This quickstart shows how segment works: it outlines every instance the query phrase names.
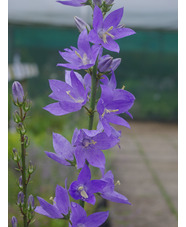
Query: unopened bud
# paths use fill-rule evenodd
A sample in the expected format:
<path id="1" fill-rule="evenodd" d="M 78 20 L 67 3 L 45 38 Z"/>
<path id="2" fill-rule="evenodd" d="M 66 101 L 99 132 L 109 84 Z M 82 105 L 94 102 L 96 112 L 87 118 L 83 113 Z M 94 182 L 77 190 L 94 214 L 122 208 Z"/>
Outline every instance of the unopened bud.
<path id="1" fill-rule="evenodd" d="M 17 221 L 16 217 L 14 216 L 13 216 L 11 221 L 12 225 L 12 227 L 17 227 L 18 222 Z"/>
<path id="2" fill-rule="evenodd" d="M 24 102 L 23 106 L 23 110 L 26 112 L 30 110 L 32 105 L 32 102 L 28 99 Z"/>
<path id="3" fill-rule="evenodd" d="M 30 144 L 30 140 L 29 142 L 28 136 L 25 136 L 24 139 L 24 143 L 26 149 Z"/>
<path id="4" fill-rule="evenodd" d="M 81 32 L 86 29 L 89 31 L 91 30 L 89 25 L 82 19 L 76 16 L 74 17 L 75 23 L 79 31 Z"/>
<path id="5" fill-rule="evenodd" d="M 26 133 L 26 130 L 23 124 L 20 122 L 17 127 L 17 131 L 23 135 Z"/>
<path id="6" fill-rule="evenodd" d="M 23 187 L 22 180 L 22 176 L 20 176 L 19 179 L 19 188 L 22 189 Z"/>
<path id="7" fill-rule="evenodd" d="M 33 195 L 29 195 L 28 202 L 28 210 L 34 210 L 34 199 Z"/>
<path id="8" fill-rule="evenodd" d="M 22 104 L 24 100 L 24 91 L 22 85 L 17 81 L 15 81 L 12 86 L 12 93 L 14 101 L 16 105 Z"/>
<path id="9" fill-rule="evenodd" d="M 18 123 L 21 122 L 21 118 L 19 112 L 17 111 L 15 111 L 13 115 L 14 122 Z"/>
<path id="10" fill-rule="evenodd" d="M 13 159 L 14 161 L 18 161 L 19 160 L 19 156 L 16 148 L 13 148 L 12 152 L 13 150 Z"/>
<path id="11" fill-rule="evenodd" d="M 105 72 L 110 71 L 110 69 L 113 59 L 110 55 L 106 55 L 102 57 L 101 56 L 98 66 L 98 68 L 100 72 Z"/>
<path id="12" fill-rule="evenodd" d="M 93 0 L 94 4 L 98 6 L 100 6 L 102 4 L 102 0 Z"/>
<path id="13" fill-rule="evenodd" d="M 18 194 L 17 203 L 17 205 L 23 205 L 24 203 L 24 195 L 22 191 L 21 190 Z"/>
<path id="14" fill-rule="evenodd" d="M 111 69 L 114 71 L 117 69 L 121 62 L 121 58 L 115 58 L 117 59 L 113 59 L 111 66 Z"/>
<path id="15" fill-rule="evenodd" d="M 105 0 L 105 3 L 109 5 L 110 5 L 115 1 L 113 0 Z"/>
<path id="16" fill-rule="evenodd" d="M 32 174 L 34 171 L 34 167 L 31 161 L 29 161 L 28 172 L 30 174 Z"/>

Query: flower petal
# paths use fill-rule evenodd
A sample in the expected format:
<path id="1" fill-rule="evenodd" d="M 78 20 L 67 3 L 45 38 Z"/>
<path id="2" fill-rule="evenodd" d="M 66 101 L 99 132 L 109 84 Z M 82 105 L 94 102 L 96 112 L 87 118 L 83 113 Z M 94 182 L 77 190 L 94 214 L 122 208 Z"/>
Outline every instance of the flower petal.
<path id="1" fill-rule="evenodd" d="M 85 226 L 97 227 L 102 225 L 105 222 L 109 215 L 109 211 L 105 211 L 107 212 L 100 212 L 94 213 L 90 215 L 87 217 L 85 222 L 84 223 Z"/>
<path id="2" fill-rule="evenodd" d="M 110 193 L 105 193 L 100 195 L 105 199 L 109 200 L 113 202 L 122 203 L 131 205 L 131 204 L 125 196 L 115 191 L 114 191 Z"/>
<path id="3" fill-rule="evenodd" d="M 45 151 L 45 154 L 50 158 L 59 163 L 63 165 L 70 166 L 71 164 L 67 161 L 66 160 L 64 157 L 64 156 L 59 155 L 54 153 Z"/>
<path id="4" fill-rule="evenodd" d="M 79 36 L 78 41 L 78 48 L 79 50 L 83 50 L 83 52 L 88 53 L 91 51 L 90 46 L 88 39 L 87 29 L 86 31 L 86 29 L 82 31 Z"/>
<path id="5" fill-rule="evenodd" d="M 98 31 L 98 29 L 102 28 L 103 21 L 103 17 L 101 9 L 97 6 L 95 6 L 93 16 L 93 27 L 95 31 Z"/>
<path id="6" fill-rule="evenodd" d="M 56 205 L 60 212 L 61 213 L 65 215 L 67 215 L 69 213 L 70 203 L 69 197 L 68 195 L 68 191 L 62 187 L 61 186 L 57 185 L 56 190 L 56 194 L 55 192 L 56 198 Z"/>
<path id="7" fill-rule="evenodd" d="M 103 23 L 103 26 L 105 30 L 108 30 L 111 26 L 116 27 L 118 26 L 122 18 L 123 14 L 123 10 L 125 9 L 122 8 L 120 8 L 110 13 L 105 19 Z"/>
<path id="8" fill-rule="evenodd" d="M 52 218 L 57 218 L 55 219 L 62 218 L 63 218 L 63 216 L 56 207 L 50 204 L 43 199 L 39 197 L 37 197 L 40 203 L 41 207 L 43 208 L 38 210 L 41 211 L 43 210 L 42 209 L 51 217 Z"/>
<path id="9" fill-rule="evenodd" d="M 115 52 L 119 53 L 120 49 L 119 45 L 110 37 L 107 37 L 107 43 L 105 43 L 103 42 L 102 44 L 105 49 Z"/>
<path id="10" fill-rule="evenodd" d="M 80 172 L 78 178 L 78 182 L 83 184 L 91 180 L 91 173 L 89 167 L 85 164 L 81 171 Z"/>
<path id="11" fill-rule="evenodd" d="M 77 167 L 78 169 L 83 167 L 85 163 L 86 158 L 84 150 L 80 147 L 77 147 L 75 151 L 76 163 L 77 161 Z"/>
<path id="12" fill-rule="evenodd" d="M 105 157 L 102 151 L 97 151 L 95 150 L 91 152 L 89 151 L 90 152 L 86 152 L 86 157 L 87 161 L 91 164 L 90 165 L 100 168 L 105 168 Z"/>
<path id="13" fill-rule="evenodd" d="M 58 116 L 65 115 L 69 113 L 68 111 L 62 109 L 60 104 L 59 103 L 58 101 L 57 103 L 53 103 L 48 105 L 43 108 L 44 109 L 51 113 L 52 114 Z"/>
<path id="14" fill-rule="evenodd" d="M 135 34 L 136 34 L 136 32 L 129 28 L 127 28 L 123 27 L 125 28 L 120 27 L 122 28 L 117 28 L 113 29 L 110 33 L 113 35 L 114 35 L 114 39 L 116 40 L 122 38 Z"/>
<path id="15" fill-rule="evenodd" d="M 128 128 L 130 128 L 130 126 L 128 122 L 124 119 L 123 118 L 116 115 L 112 115 L 114 114 L 110 115 L 107 115 L 106 117 L 109 122 L 115 124 L 124 126 Z"/>

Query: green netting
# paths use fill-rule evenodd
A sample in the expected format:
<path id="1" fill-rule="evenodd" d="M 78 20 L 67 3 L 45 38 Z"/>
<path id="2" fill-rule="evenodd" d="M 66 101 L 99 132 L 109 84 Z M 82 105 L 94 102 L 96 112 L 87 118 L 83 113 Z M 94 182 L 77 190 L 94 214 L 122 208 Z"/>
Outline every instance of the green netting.
<path id="1" fill-rule="evenodd" d="M 122 57 L 122 62 L 116 73 L 119 88 L 125 85 L 127 90 L 131 91 L 136 97 L 136 102 L 132 111 L 135 119 L 152 120 L 150 119 L 161 120 L 177 120 L 177 87 L 178 57 L 178 36 L 177 31 L 136 30 L 136 35 L 118 40 L 121 50 L 119 54 L 115 53 L 110 53 L 113 57 Z M 49 103 L 47 96 L 50 91 L 48 84 L 48 78 L 64 79 L 64 68 L 56 67 L 56 64 L 63 61 L 58 52 L 58 51 L 71 46 L 76 46 L 77 39 L 79 32 L 74 28 L 54 27 L 34 25 L 26 26 L 9 24 L 9 63 L 11 63 L 15 52 L 20 54 L 22 62 L 34 62 L 38 64 L 40 73 L 39 77 L 28 80 L 27 85 L 31 98 L 45 97 L 47 103 Z M 105 53 L 109 53 L 107 50 Z"/>

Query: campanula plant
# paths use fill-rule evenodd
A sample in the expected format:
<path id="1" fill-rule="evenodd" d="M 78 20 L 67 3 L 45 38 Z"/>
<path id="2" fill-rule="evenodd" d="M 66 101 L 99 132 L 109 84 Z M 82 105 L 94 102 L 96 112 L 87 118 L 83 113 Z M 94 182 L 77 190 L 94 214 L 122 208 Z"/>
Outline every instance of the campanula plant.
<path id="1" fill-rule="evenodd" d="M 75 24 L 80 32 L 77 43 L 77 47 L 72 46 L 58 52 L 66 63 L 57 63 L 57 66 L 68 68 L 65 72 L 65 82 L 58 80 L 48 80 L 52 93 L 48 96 L 55 101 L 43 108 L 55 116 L 64 115 L 84 109 L 88 115 L 88 128 L 72 129 L 74 130 L 71 142 L 61 135 L 53 132 L 53 147 L 55 152 L 44 151 L 48 157 L 61 164 L 73 168 L 78 172 L 78 176 L 76 180 L 67 184 L 67 178 L 65 181 L 65 188 L 57 184 L 53 205 L 38 196 L 38 200 L 40 205 L 35 208 L 35 212 L 53 219 L 60 219 L 68 222 L 69 227 L 97 227 L 103 224 L 107 219 L 109 215 L 109 211 L 92 213 L 88 217 L 85 210 L 85 203 L 96 204 L 96 196 L 100 196 L 104 199 L 114 202 L 126 204 L 131 204 L 125 196 L 115 191 L 115 185 L 120 183 L 118 182 L 114 183 L 114 176 L 111 170 L 106 170 L 106 160 L 103 151 L 119 145 L 121 132 L 116 130 L 111 124 L 124 126 L 130 128 L 129 123 L 119 115 L 125 113 L 132 117 L 129 111 L 133 105 L 135 98 L 133 94 L 123 88 L 118 89 L 114 72 L 122 60 L 119 58 L 114 59 L 110 54 L 103 55 L 104 48 L 115 53 L 120 51 L 119 46 L 115 40 L 120 39 L 135 34 L 133 30 L 120 24 L 124 11 L 123 7 L 109 13 L 115 0 L 69 0 L 65 1 L 57 1 L 61 4 L 76 7 L 91 6 L 93 14 L 93 21 L 91 26 L 81 18 L 75 17 Z M 94 167 L 99 169 L 102 175 L 101 179 L 95 179 L 91 171 Z M 14 92 L 17 102 L 22 103 L 24 99 L 21 96 L 23 92 L 18 85 L 15 89 L 20 89 L 20 93 Z M 30 195 L 28 202 L 30 210 L 34 207 L 33 197 Z M 19 193 L 19 204 L 24 203 L 25 194 Z M 96 113 L 100 121 L 95 124 L 94 119 Z M 84 75 L 77 72 L 73 70 L 84 70 Z M 12 221 L 15 227 L 16 220 L 14 216 Z M 70 196 L 74 200 L 71 202 Z"/>

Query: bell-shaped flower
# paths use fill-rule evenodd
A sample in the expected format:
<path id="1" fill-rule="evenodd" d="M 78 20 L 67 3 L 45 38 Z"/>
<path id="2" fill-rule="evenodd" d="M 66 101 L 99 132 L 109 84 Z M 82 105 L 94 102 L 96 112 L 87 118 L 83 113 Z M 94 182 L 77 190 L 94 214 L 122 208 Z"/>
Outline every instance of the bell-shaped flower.
<path id="1" fill-rule="evenodd" d="M 115 41 L 115 40 L 128 36 L 135 34 L 133 30 L 129 28 L 125 28 L 124 26 L 119 24 L 122 18 L 123 14 L 123 8 L 118 9 L 112 12 L 104 19 L 103 20 L 103 15 L 101 9 L 97 6 L 96 5 L 94 9 L 93 20 L 93 29 L 90 31 L 89 36 L 89 41 L 95 44 L 100 44 L 106 49 L 111 50 L 109 51 L 119 52 L 120 50 L 119 46 Z"/>
<path id="2" fill-rule="evenodd" d="M 55 153 L 45 151 L 46 155 L 50 158 L 59 163 L 63 165 L 70 166 L 74 164 L 74 148 L 71 144 L 66 138 L 59 134 L 55 133 L 53 133 L 53 145 L 55 152 Z"/>
<path id="3" fill-rule="evenodd" d="M 46 216 L 54 219 L 64 218 L 69 215 L 70 209 L 70 202 L 67 189 L 57 185 L 55 193 L 55 197 L 53 201 L 53 205 L 49 203 L 43 199 L 39 197 L 37 197 L 39 201 L 40 205 L 35 208 L 35 212 Z"/>
<path id="4" fill-rule="evenodd" d="M 102 225 L 107 219 L 109 215 L 109 213 L 108 211 L 102 212 L 97 212 L 92 214 L 88 216 L 87 215 L 85 210 L 78 204 L 74 202 L 71 202 L 71 212 L 70 219 L 72 224 L 69 224 L 69 227 L 98 227 Z"/>
<path id="5" fill-rule="evenodd" d="M 72 140 L 72 144 L 75 148 L 75 155 L 77 164 L 77 168 L 82 168 L 84 165 L 86 160 L 88 161 L 90 165 L 100 168 L 105 168 L 105 157 L 102 151 L 102 150 L 106 150 L 111 148 L 115 146 L 119 141 L 118 138 L 111 138 L 104 133 L 97 130 L 95 130 L 79 129 L 81 130 L 75 129 Z"/>
<path id="6" fill-rule="evenodd" d="M 115 186 L 116 185 L 121 183 L 119 181 L 114 184 L 114 177 L 111 170 L 109 171 L 100 179 L 104 181 L 107 183 L 105 187 L 103 189 L 100 194 L 102 198 L 109 200 L 113 202 L 122 203 L 131 205 L 131 204 L 125 196 L 119 193 L 114 190 Z"/>
<path id="7" fill-rule="evenodd" d="M 90 203 L 94 205 L 96 201 L 96 199 L 94 195 L 94 193 L 100 192 L 106 185 L 106 184 L 104 181 L 100 180 L 91 180 L 91 173 L 89 167 L 85 164 L 81 171 L 80 172 L 77 181 L 72 182 L 72 183 L 69 188 L 69 193 L 75 200 L 79 200 L 80 199 L 87 202 L 88 203 Z"/>
<path id="8" fill-rule="evenodd" d="M 83 105 L 85 105 L 87 101 L 87 96 L 89 89 L 87 84 L 87 89 L 83 84 L 81 80 L 80 82 L 78 74 L 71 71 L 66 84 L 65 82 L 58 80 L 49 80 L 50 87 L 52 91 L 52 92 L 49 97 L 57 101 L 59 101 L 58 102 L 47 105 L 47 106 L 43 108 L 52 114 L 59 116 L 59 115 L 63 115 L 68 114 L 72 112 L 75 112 L 81 109 Z"/>
<path id="9" fill-rule="evenodd" d="M 89 39 L 88 41 L 87 29 L 86 29 L 80 33 L 78 40 L 78 49 L 74 47 L 71 47 L 71 49 L 66 48 L 65 51 L 66 52 L 59 52 L 63 59 L 67 61 L 69 63 L 58 63 L 57 66 L 60 66 L 68 68 L 77 70 L 84 69 L 88 69 L 95 65 L 96 60 L 100 50 L 100 45 L 94 45 L 90 46 Z"/>
<path id="10" fill-rule="evenodd" d="M 67 1 L 56 1 L 64 5 L 67 5 L 77 7 L 83 6 L 85 2 L 86 4 L 87 0 L 69 0 Z"/>
<path id="11" fill-rule="evenodd" d="M 97 110 L 99 114 L 99 128 L 103 128 L 105 133 L 109 136 L 112 134 L 112 129 L 109 123 L 111 123 L 124 126 L 130 128 L 130 126 L 127 121 L 122 118 L 122 117 L 118 116 L 118 114 L 125 113 L 129 114 L 128 111 L 132 106 L 134 102 L 135 98 L 131 93 L 125 90 L 121 89 L 115 89 L 116 87 L 116 81 L 114 73 L 112 73 L 111 79 L 104 84 L 106 85 L 100 85 L 102 90 L 101 98 L 99 100 L 97 104 Z"/>

